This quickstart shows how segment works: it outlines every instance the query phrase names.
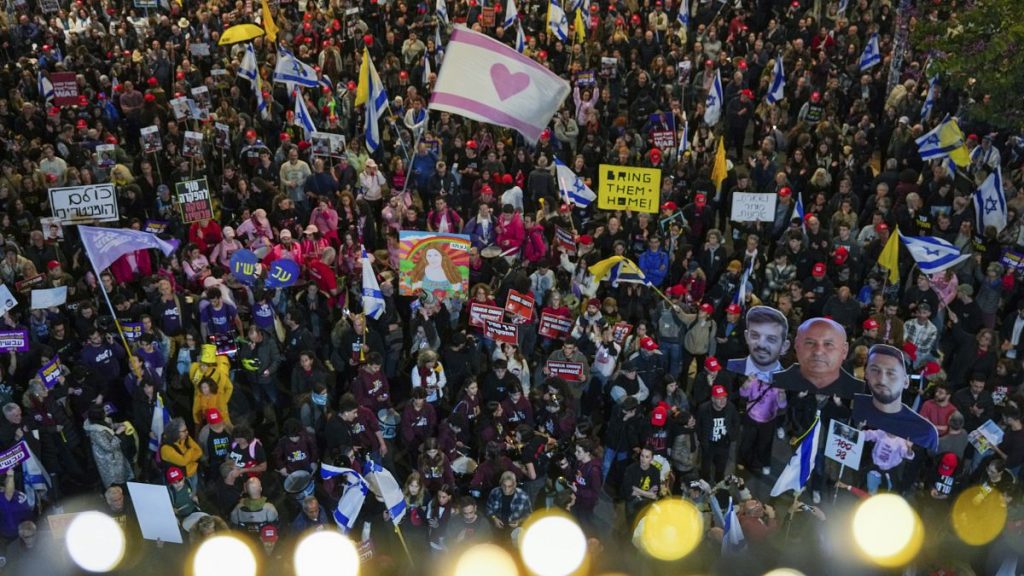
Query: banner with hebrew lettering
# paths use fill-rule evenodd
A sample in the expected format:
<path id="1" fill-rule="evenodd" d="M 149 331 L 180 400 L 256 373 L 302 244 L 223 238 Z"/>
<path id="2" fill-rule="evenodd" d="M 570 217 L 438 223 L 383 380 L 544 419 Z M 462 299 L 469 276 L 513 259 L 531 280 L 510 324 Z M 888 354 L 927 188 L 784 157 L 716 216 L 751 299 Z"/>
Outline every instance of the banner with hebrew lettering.
<path id="1" fill-rule="evenodd" d="M 209 187 L 206 178 L 180 182 L 175 185 L 177 200 L 183 223 L 189 223 L 213 219 L 213 210 Z"/>
<path id="2" fill-rule="evenodd" d="M 53 217 L 58 218 L 62 224 L 75 224 L 99 222 L 112 222 L 120 220 L 114 184 L 96 184 L 92 185 L 70 187 L 50 188 L 48 192 Z"/>
<path id="3" fill-rule="evenodd" d="M 258 278 L 259 270 L 259 258 L 252 252 L 246 249 L 242 249 L 235 252 L 230 259 L 230 268 L 232 276 L 242 283 L 248 285 L 253 285 Z"/>
<path id="4" fill-rule="evenodd" d="M 300 273 L 300 267 L 298 263 L 293 260 L 287 259 L 279 259 L 270 264 L 266 281 L 266 288 L 281 288 L 290 286 L 297 281 Z"/>

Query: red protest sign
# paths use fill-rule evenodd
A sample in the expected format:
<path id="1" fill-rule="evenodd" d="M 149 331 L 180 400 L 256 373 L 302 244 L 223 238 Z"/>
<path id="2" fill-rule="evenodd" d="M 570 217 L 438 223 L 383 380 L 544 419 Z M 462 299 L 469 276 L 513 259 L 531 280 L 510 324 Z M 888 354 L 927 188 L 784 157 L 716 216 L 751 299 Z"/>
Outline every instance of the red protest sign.
<path id="1" fill-rule="evenodd" d="M 565 380 L 577 382 L 582 382 L 584 378 L 584 371 L 582 363 L 555 361 L 549 361 L 545 364 L 551 377 L 559 377 Z"/>
<path id="2" fill-rule="evenodd" d="M 514 344 L 518 344 L 518 326 L 514 324 L 486 320 L 485 325 L 485 336 L 497 342 Z"/>
<path id="3" fill-rule="evenodd" d="M 532 318 L 535 305 L 535 299 L 530 295 L 520 293 L 513 289 L 508 293 L 505 309 L 511 316 L 512 323 L 517 324 L 521 324 L 528 323 Z"/>
<path id="4" fill-rule="evenodd" d="M 554 339 L 562 339 L 569 335 L 572 325 L 572 320 L 566 317 L 560 316 L 546 312 L 541 314 L 540 324 L 538 330 L 538 334 L 543 337 Z"/>
<path id="5" fill-rule="evenodd" d="M 632 330 L 632 326 L 625 322 L 619 322 L 613 326 L 613 339 L 615 343 L 622 345 Z"/>
<path id="6" fill-rule="evenodd" d="M 79 93 L 76 76 L 75 72 L 55 72 L 48 75 L 53 86 L 54 96 L 54 104 L 57 106 L 76 106 L 79 102 Z"/>
<path id="7" fill-rule="evenodd" d="M 477 302 L 471 302 L 469 310 L 469 325 L 484 329 L 486 320 L 496 321 L 500 322 L 503 318 L 504 310 L 500 307 L 484 304 Z"/>

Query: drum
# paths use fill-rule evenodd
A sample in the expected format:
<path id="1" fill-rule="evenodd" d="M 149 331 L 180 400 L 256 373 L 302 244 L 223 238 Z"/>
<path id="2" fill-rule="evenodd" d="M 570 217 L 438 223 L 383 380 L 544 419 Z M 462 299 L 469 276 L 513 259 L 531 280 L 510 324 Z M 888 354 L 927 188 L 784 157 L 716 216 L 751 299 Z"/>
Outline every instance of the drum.
<path id="1" fill-rule="evenodd" d="M 467 456 L 460 456 L 453 461 L 451 466 L 454 474 L 457 478 L 471 477 L 474 473 L 478 466 L 477 462 L 473 459 Z"/>
<path id="2" fill-rule="evenodd" d="M 309 472 L 300 470 L 290 474 L 285 478 L 284 485 L 284 491 L 288 494 L 295 500 L 300 503 L 308 496 L 313 494 L 315 487 L 312 476 Z"/>
<path id="3" fill-rule="evenodd" d="M 488 259 L 495 258 L 503 255 L 502 251 L 500 247 L 495 245 L 484 247 L 480 252 L 481 257 Z"/>
<path id="4" fill-rule="evenodd" d="M 399 418 L 397 414 L 391 410 L 385 408 L 378 411 L 378 419 L 381 432 L 385 440 L 393 440 L 397 435 L 397 431 L 399 423 Z"/>

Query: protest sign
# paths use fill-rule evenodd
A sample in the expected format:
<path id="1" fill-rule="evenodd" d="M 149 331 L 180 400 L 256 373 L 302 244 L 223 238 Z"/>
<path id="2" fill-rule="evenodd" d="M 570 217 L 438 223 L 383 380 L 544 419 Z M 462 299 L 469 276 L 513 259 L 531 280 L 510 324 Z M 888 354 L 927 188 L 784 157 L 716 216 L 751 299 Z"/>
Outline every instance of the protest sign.
<path id="1" fill-rule="evenodd" d="M 667 150 L 671 150 L 676 147 L 675 140 L 675 133 L 672 131 L 654 131 L 650 133 L 655 146 L 663 151 Z"/>
<path id="2" fill-rule="evenodd" d="M 864 438 L 862 432 L 854 428 L 846 425 L 836 420 L 832 420 L 826 441 L 825 456 L 849 468 L 858 470 L 864 446 Z"/>
<path id="3" fill-rule="evenodd" d="M 190 223 L 213 218 L 213 208 L 208 184 L 206 178 L 180 182 L 175 185 L 177 196 L 176 201 L 178 205 L 183 223 Z"/>
<path id="4" fill-rule="evenodd" d="M 753 193 L 735 192 L 732 196 L 732 203 L 730 215 L 731 220 L 737 222 L 774 222 L 777 195 L 773 194 Z"/>
<path id="5" fill-rule="evenodd" d="M 10 310 L 17 306 L 17 300 L 8 288 L 4 284 L 0 284 L 0 316 L 5 315 Z"/>
<path id="6" fill-rule="evenodd" d="M 16 291 L 21 293 L 28 292 L 37 287 L 45 285 L 45 276 L 42 272 L 34 276 L 15 282 Z"/>
<path id="7" fill-rule="evenodd" d="M 654 168 L 641 168 L 603 164 L 599 168 L 599 182 L 597 192 L 599 208 L 603 210 L 628 210 L 636 212 L 657 213 L 661 183 L 661 170 Z"/>
<path id="8" fill-rule="evenodd" d="M 17 329 L 13 330 L 6 330 L 0 331 L 0 351 L 9 351 L 24 352 L 29 350 L 29 337 L 27 329 Z"/>
<path id="9" fill-rule="evenodd" d="M 172 99 L 169 102 L 173 114 L 176 120 L 180 121 L 188 117 L 189 111 L 188 99 L 184 96 L 180 96 Z"/>
<path id="10" fill-rule="evenodd" d="M 489 338 L 497 342 L 514 344 L 518 344 L 518 326 L 514 324 L 486 320 L 484 335 Z"/>
<path id="11" fill-rule="evenodd" d="M 40 0 L 40 7 L 43 13 L 46 14 L 57 12 L 61 9 L 58 0 Z"/>
<path id="12" fill-rule="evenodd" d="M 522 324 L 530 322 L 532 320 L 535 304 L 534 298 L 528 294 L 523 294 L 511 288 L 506 299 L 505 309 L 511 316 L 511 320 L 513 324 Z"/>
<path id="13" fill-rule="evenodd" d="M 113 144 L 102 144 L 96 146 L 96 150 L 97 166 L 108 168 L 116 165 L 116 146 Z"/>
<path id="14" fill-rule="evenodd" d="M 4 475 L 9 470 L 15 467 L 29 457 L 26 441 L 22 440 L 10 448 L 0 453 L 0 475 Z"/>
<path id="15" fill-rule="evenodd" d="M 202 156 L 202 148 L 204 136 L 202 132 L 189 131 L 185 131 L 183 141 L 183 145 L 181 155 L 188 158 L 196 158 Z"/>
<path id="16" fill-rule="evenodd" d="M 67 286 L 62 286 L 56 288 L 32 290 L 31 295 L 31 310 L 43 309 L 60 306 L 67 301 Z"/>
<path id="17" fill-rule="evenodd" d="M 569 335 L 573 322 L 571 318 L 560 316 L 546 312 L 541 314 L 540 323 L 538 330 L 538 336 L 559 340 L 564 338 Z"/>
<path id="18" fill-rule="evenodd" d="M 259 258 L 252 252 L 245 249 L 240 249 L 233 254 L 230 260 L 230 266 L 231 274 L 240 282 L 247 285 L 253 285 L 258 278 L 259 270 Z"/>
<path id="19" fill-rule="evenodd" d="M 582 363 L 555 361 L 548 361 L 545 365 L 550 376 L 554 377 L 558 377 L 568 381 L 578 382 L 582 382 L 585 376 Z"/>
<path id="20" fill-rule="evenodd" d="M 230 138 L 230 127 L 226 124 L 217 122 L 214 124 L 215 132 L 215 146 L 222 149 L 227 149 L 231 147 Z"/>
<path id="21" fill-rule="evenodd" d="M 128 482 L 127 484 L 135 514 L 144 539 L 182 544 L 183 540 L 170 498 L 167 487 L 162 485 Z"/>
<path id="22" fill-rule="evenodd" d="M 484 328 L 486 321 L 501 321 L 505 311 L 500 307 L 484 304 L 477 302 L 471 302 L 469 309 L 469 325 Z"/>
<path id="23" fill-rule="evenodd" d="M 968 441 L 976 450 L 979 456 L 983 456 L 992 451 L 992 446 L 997 446 L 1003 442 L 1004 432 L 993 420 L 989 419 L 976 429 L 970 432 L 968 436 Z"/>
<path id="24" fill-rule="evenodd" d="M 481 13 L 481 25 L 485 28 L 493 28 L 495 24 L 495 6 L 487 6 L 482 8 Z"/>
<path id="25" fill-rule="evenodd" d="M 1003 251 L 1000 262 L 1008 272 L 1024 270 L 1024 252 L 1020 252 L 1012 249 L 1013 248 L 1008 248 Z"/>
<path id="26" fill-rule="evenodd" d="M 82 186 L 52 188 L 48 189 L 52 216 L 57 218 L 64 224 L 77 224 L 85 222 L 114 222 L 119 220 L 119 214 L 114 184 L 95 184 Z"/>
<path id="27" fill-rule="evenodd" d="M 54 94 L 54 99 L 53 101 L 56 106 L 76 106 L 79 102 L 79 93 L 76 75 L 74 72 L 55 72 L 48 75 L 53 86 Z"/>
<path id="28" fill-rule="evenodd" d="M 166 230 L 169 223 L 167 221 L 153 220 L 147 220 L 144 224 L 143 231 L 158 234 L 162 233 Z"/>
<path id="29" fill-rule="evenodd" d="M 290 259 L 278 259 L 271 263 L 268 270 L 268 274 L 265 283 L 267 288 L 284 288 L 292 285 L 298 280 L 300 273 L 300 267 L 298 263 Z"/>
<path id="30" fill-rule="evenodd" d="M 136 342 L 142 337 L 143 326 L 141 322 L 122 322 L 121 327 L 126 340 L 130 342 Z"/>
<path id="31" fill-rule="evenodd" d="M 57 241 L 64 240 L 63 226 L 59 218 L 53 217 L 42 217 L 40 220 L 40 226 L 44 236 L 44 240 L 53 241 Z"/>
<path id="32" fill-rule="evenodd" d="M 632 330 L 632 325 L 626 322 L 619 322 L 613 326 L 613 341 L 622 346 Z"/>
<path id="33" fill-rule="evenodd" d="M 155 153 L 162 150 L 162 142 L 161 140 L 158 126 L 153 125 L 153 126 L 144 127 L 140 129 L 140 134 L 142 142 L 143 153 Z"/>
<path id="34" fill-rule="evenodd" d="M 408 230 L 400 230 L 399 264 L 400 293 L 405 296 L 418 296 L 421 291 L 441 299 L 452 298 L 465 298 L 468 291 L 470 238 L 468 235 L 445 234 Z"/>
<path id="35" fill-rule="evenodd" d="M 37 371 L 37 375 L 43 382 L 47 389 L 53 389 L 59 382 L 60 377 L 62 373 L 61 364 L 59 358 L 56 356 L 45 365 Z"/>
<path id="36" fill-rule="evenodd" d="M 596 85 L 595 71 L 591 70 L 586 70 L 575 73 L 575 84 L 580 87 L 591 87 Z"/>

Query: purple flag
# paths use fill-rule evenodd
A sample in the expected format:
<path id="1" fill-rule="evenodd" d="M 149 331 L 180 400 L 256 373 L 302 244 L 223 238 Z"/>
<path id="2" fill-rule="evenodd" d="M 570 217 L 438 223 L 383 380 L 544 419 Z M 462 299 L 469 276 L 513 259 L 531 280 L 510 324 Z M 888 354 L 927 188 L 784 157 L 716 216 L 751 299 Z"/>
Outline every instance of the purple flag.
<path id="1" fill-rule="evenodd" d="M 151 233 L 127 229 L 104 228 L 88 226 L 79 226 L 80 235 L 87 254 L 97 273 L 108 267 L 121 256 L 130 252 L 143 249 L 157 249 L 168 255 L 175 251 L 179 244 L 177 240 L 165 241 Z"/>

